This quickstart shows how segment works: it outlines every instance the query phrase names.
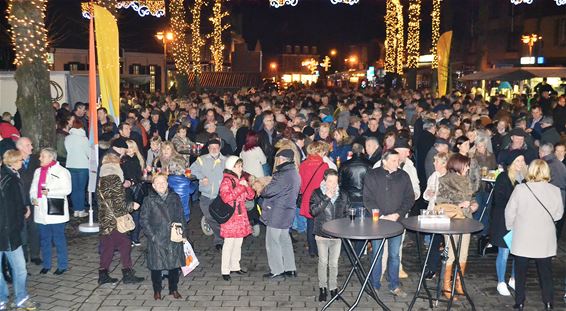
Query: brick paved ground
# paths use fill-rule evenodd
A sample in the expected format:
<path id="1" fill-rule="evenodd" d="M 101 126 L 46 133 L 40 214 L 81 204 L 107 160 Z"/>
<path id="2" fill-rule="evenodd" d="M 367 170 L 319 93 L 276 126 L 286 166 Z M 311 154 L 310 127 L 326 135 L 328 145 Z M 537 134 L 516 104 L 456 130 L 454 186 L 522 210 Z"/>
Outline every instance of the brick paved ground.
<path id="1" fill-rule="evenodd" d="M 203 235 L 199 227 L 200 211 L 196 205 L 193 209 L 190 232 L 201 265 L 191 274 L 182 278 L 178 289 L 184 298 L 177 301 L 166 295 L 163 301 L 154 301 L 152 289 L 144 259 L 144 246 L 135 248 L 132 254 L 137 274 L 145 277 L 146 281 L 138 285 L 110 284 L 98 287 L 97 282 L 98 255 L 96 235 L 78 235 L 74 229 L 77 224 L 73 222 L 69 227 L 70 270 L 62 276 L 56 276 L 51 273 L 44 276 L 38 275 L 40 267 L 30 265 L 29 289 L 34 299 L 42 304 L 40 310 L 215 310 L 262 310 L 321 310 L 322 304 L 315 301 L 318 294 L 317 269 L 317 259 L 306 256 L 306 241 L 303 235 L 294 245 L 299 277 L 279 282 L 263 281 L 262 274 L 268 271 L 264 245 L 264 235 L 258 238 L 249 237 L 244 242 L 242 254 L 242 266 L 247 267 L 250 273 L 245 276 L 234 276 L 230 282 L 223 281 L 220 274 L 220 253 L 212 247 L 211 238 Z M 469 258 L 469 270 L 466 276 L 468 288 L 478 310 L 509 310 L 513 304 L 513 298 L 499 296 L 496 291 L 495 255 L 480 257 L 474 255 Z M 566 244 L 563 239 L 560 244 L 559 256 L 554 260 L 554 277 L 556 291 L 555 310 L 566 310 L 566 306 L 562 300 L 564 277 L 566 273 Z M 412 296 L 418 281 L 418 265 L 415 248 L 405 247 L 403 261 L 410 278 L 402 280 L 404 289 Z M 533 265 L 529 272 L 527 310 L 540 310 L 542 306 L 536 276 L 536 269 Z M 386 292 L 386 281 L 379 296 L 393 310 L 407 310 L 410 299 L 396 299 Z M 344 281 L 348 263 L 345 255 L 340 258 L 339 282 Z M 358 310 L 379 310 L 377 306 L 365 297 Z M 117 252 L 111 276 L 122 277 Z M 428 310 L 428 304 L 423 300 L 418 300 L 415 310 Z M 352 300 L 360 286 L 347 289 L 346 296 Z M 456 303 L 454 310 L 471 310 L 467 304 Z M 334 310 L 342 310 L 344 305 L 336 302 Z M 446 304 L 439 304 L 440 309 L 446 309 Z M 475 242 L 471 243 L 470 249 L 475 249 Z M 163 294 L 169 293 L 165 288 Z M 406 243 L 412 239 L 408 237 Z"/>

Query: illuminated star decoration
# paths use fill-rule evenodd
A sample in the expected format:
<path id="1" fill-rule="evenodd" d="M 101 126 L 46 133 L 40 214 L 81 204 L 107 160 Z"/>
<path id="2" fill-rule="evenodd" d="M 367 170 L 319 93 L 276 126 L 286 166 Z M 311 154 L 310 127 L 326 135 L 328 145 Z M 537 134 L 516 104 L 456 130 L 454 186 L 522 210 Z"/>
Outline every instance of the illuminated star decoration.
<path id="1" fill-rule="evenodd" d="M 13 10 L 13 1 L 9 1 L 7 10 L 8 16 L 8 21 L 11 26 L 10 33 L 15 55 L 14 64 L 19 67 L 20 66 L 34 63 L 40 61 L 47 65 L 48 57 L 46 48 L 48 43 L 47 36 L 47 31 L 44 26 L 45 15 L 47 0 L 29 0 L 30 4 L 36 7 L 38 12 L 42 12 L 39 18 L 35 16 L 28 16 L 22 17 L 20 13 L 18 18 Z M 28 31 L 31 27 L 32 31 Z"/>
<path id="2" fill-rule="evenodd" d="M 231 26 L 228 24 L 222 25 L 222 18 L 229 16 L 229 12 L 222 12 L 222 0 L 215 0 L 213 11 L 213 16 L 209 18 L 213 25 L 213 29 L 212 33 L 208 34 L 206 38 L 212 38 L 212 43 L 210 47 L 214 64 L 214 71 L 218 72 L 222 71 L 223 67 L 223 54 L 224 46 L 222 42 L 222 32 Z"/>
<path id="3" fill-rule="evenodd" d="M 312 58 L 304 60 L 301 64 L 301 66 L 306 67 L 311 74 L 315 74 L 317 70 L 318 62 L 313 58 Z"/>
<path id="4" fill-rule="evenodd" d="M 201 0 L 196 0 L 191 10 L 192 18 L 192 22 L 190 26 L 191 32 L 191 46 L 190 46 L 192 65 L 193 63 L 192 70 L 194 74 L 198 75 L 202 72 L 201 63 L 201 48 L 205 44 L 203 39 L 200 33 L 200 20 L 201 12 L 203 5 L 207 5 Z"/>
<path id="5" fill-rule="evenodd" d="M 421 0 L 411 0 L 409 4 L 409 18 L 408 25 L 407 48 L 407 68 L 417 68 L 418 60 L 420 52 L 420 20 L 421 4 Z"/>
<path id="6" fill-rule="evenodd" d="M 341 3 L 352 5 L 359 3 L 359 0 L 330 0 L 332 4 L 336 4 Z"/>
<path id="7" fill-rule="evenodd" d="M 158 18 L 165 16 L 166 9 L 165 8 L 165 0 L 138 0 L 134 1 L 116 1 L 116 9 L 126 9 L 130 8 L 137 12 L 139 16 L 144 17 L 150 15 Z M 90 19 L 90 11 L 88 2 L 81 3 L 82 14 L 84 18 Z"/>
<path id="8" fill-rule="evenodd" d="M 281 6 L 287 5 L 296 6 L 298 2 L 298 0 L 270 0 L 270 5 L 276 8 L 283 7 Z"/>
<path id="9" fill-rule="evenodd" d="M 431 14 L 432 20 L 432 39 L 431 37 L 432 43 L 431 54 L 433 55 L 433 59 L 431 67 L 433 68 L 438 68 L 437 44 L 440 37 L 440 19 L 441 11 L 440 13 L 441 5 L 441 0 L 433 0 L 433 10 Z"/>

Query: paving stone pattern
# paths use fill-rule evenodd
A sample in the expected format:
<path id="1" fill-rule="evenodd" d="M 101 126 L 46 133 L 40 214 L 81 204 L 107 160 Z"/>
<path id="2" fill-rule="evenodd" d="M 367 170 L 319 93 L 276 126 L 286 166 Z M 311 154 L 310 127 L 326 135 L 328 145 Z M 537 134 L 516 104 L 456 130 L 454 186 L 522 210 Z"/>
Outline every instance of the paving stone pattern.
<path id="1" fill-rule="evenodd" d="M 135 247 L 131 253 L 137 275 L 147 278 L 143 283 L 132 285 L 125 285 L 121 283 L 98 286 L 98 236 L 80 234 L 75 230 L 79 222 L 73 221 L 68 226 L 70 270 L 61 276 L 55 276 L 51 272 L 46 275 L 39 275 L 40 266 L 29 265 L 28 287 L 33 299 L 41 303 L 41 310 L 192 310 L 237 311 L 241 310 L 260 311 L 320 310 L 324 304 L 318 302 L 317 258 L 308 257 L 305 235 L 296 235 L 298 239 L 294 246 L 299 277 L 276 282 L 262 280 L 262 275 L 268 271 L 264 238 L 265 227 L 260 237 L 249 237 L 244 240 L 242 252 L 242 267 L 246 267 L 250 273 L 244 276 L 233 276 L 229 282 L 223 280 L 220 273 L 220 252 L 213 247 L 211 237 L 203 236 L 199 222 L 201 214 L 197 204 L 193 204 L 190 225 L 190 234 L 200 265 L 196 270 L 186 277 L 181 277 L 179 291 L 184 298 L 176 300 L 169 296 L 164 280 L 163 301 L 154 301 L 152 288 L 144 257 L 144 239 L 141 247 Z M 468 264 L 469 269 L 466 274 L 466 284 L 478 310 L 510 310 L 514 302 L 513 297 L 498 296 L 496 289 L 495 254 L 480 257 L 475 255 L 476 240 L 472 239 Z M 418 281 L 419 269 L 413 234 L 408 233 L 404 246 L 403 263 L 409 275 L 409 279 L 402 279 L 402 285 L 410 297 L 399 299 L 388 294 L 387 281 L 382 282 L 380 297 L 391 310 L 407 310 Z M 553 261 L 555 292 L 555 310 L 566 310 L 566 306 L 562 300 L 566 270 L 566 244 L 563 238 L 559 243 L 559 254 Z M 528 283 L 527 310 L 541 310 L 542 306 L 535 267 L 533 263 L 529 270 Z M 339 284 L 344 280 L 349 269 L 349 263 L 344 253 L 340 257 Z M 364 296 L 358 310 L 381 310 L 375 303 Z M 121 268 L 119 264 L 119 253 L 116 252 L 110 276 L 121 278 Z M 350 301 L 354 301 L 360 283 L 352 283 L 358 285 L 347 288 L 345 295 Z M 413 310 L 428 310 L 428 302 L 419 298 Z M 456 302 L 453 310 L 472 310 L 466 302 Z M 330 310 L 344 310 L 345 305 L 337 301 Z M 440 303 L 437 309 L 446 310 L 446 304 Z"/>

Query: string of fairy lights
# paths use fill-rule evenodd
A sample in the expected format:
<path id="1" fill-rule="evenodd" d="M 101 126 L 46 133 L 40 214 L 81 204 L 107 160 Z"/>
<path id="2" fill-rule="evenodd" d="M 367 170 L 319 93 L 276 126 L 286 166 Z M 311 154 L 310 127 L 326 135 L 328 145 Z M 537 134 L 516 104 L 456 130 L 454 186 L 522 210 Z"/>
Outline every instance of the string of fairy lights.
<path id="1" fill-rule="evenodd" d="M 405 53 L 404 44 L 404 26 L 403 7 L 399 0 L 397 1 L 396 6 L 397 24 L 397 28 L 396 39 L 395 38 L 397 52 L 396 63 L 396 70 L 399 75 L 403 74 L 404 57 Z"/>
<path id="2" fill-rule="evenodd" d="M 202 71 L 201 64 L 201 50 L 205 43 L 200 33 L 200 20 L 202 7 L 207 4 L 202 0 L 196 0 L 192 8 L 191 7 L 192 22 L 190 26 L 191 32 L 191 44 L 190 48 L 192 64 L 192 72 L 197 75 L 200 75 Z"/>
<path id="3" fill-rule="evenodd" d="M 18 67 L 23 65 L 27 65 L 39 62 L 46 64 L 48 63 L 47 47 L 48 43 L 47 35 L 47 31 L 44 25 L 45 15 L 47 0 L 29 0 L 25 3 L 19 5 L 30 5 L 36 8 L 35 12 L 41 12 L 40 16 L 26 15 L 21 8 L 14 8 L 14 1 L 8 1 L 8 6 L 7 10 L 8 16 L 8 21 L 11 26 L 10 33 L 13 47 L 16 55 L 15 56 L 14 64 Z"/>
<path id="4" fill-rule="evenodd" d="M 214 65 L 214 71 L 222 71 L 223 67 L 223 52 L 225 47 L 222 42 L 222 32 L 231 26 L 228 24 L 222 24 L 222 19 L 230 15 L 227 11 L 222 12 L 222 0 L 215 0 L 213 8 L 213 16 L 209 18 L 209 19 L 213 25 L 213 29 L 212 33 L 208 34 L 207 37 L 212 39 L 212 43 L 210 47 L 211 52 Z"/>
<path id="5" fill-rule="evenodd" d="M 420 53 L 420 22 L 421 4 L 421 0 L 411 0 L 409 4 L 408 13 L 408 25 L 407 48 L 407 68 L 413 69 L 417 68 L 418 60 Z"/>
<path id="6" fill-rule="evenodd" d="M 433 56 L 432 67 L 433 69 L 438 68 L 437 44 L 440 37 L 440 23 L 441 11 L 440 13 L 441 5 L 441 0 L 433 0 L 433 7 L 431 15 L 432 19 L 432 34 L 431 38 L 432 44 L 431 52 Z"/>
<path id="7" fill-rule="evenodd" d="M 386 12 L 385 19 L 386 29 L 385 52 L 385 63 L 384 68 L 386 72 L 402 74 L 403 72 L 403 62 L 405 50 L 404 49 L 404 32 L 403 7 L 399 0 L 387 0 L 386 5 Z"/>
<path id="8" fill-rule="evenodd" d="M 173 41 L 173 57 L 175 64 L 175 68 L 182 74 L 189 74 L 191 69 L 190 58 L 191 52 L 187 43 L 187 36 L 186 34 L 189 27 L 185 18 L 184 0 L 171 0 L 169 6 L 171 30 L 175 39 Z"/>

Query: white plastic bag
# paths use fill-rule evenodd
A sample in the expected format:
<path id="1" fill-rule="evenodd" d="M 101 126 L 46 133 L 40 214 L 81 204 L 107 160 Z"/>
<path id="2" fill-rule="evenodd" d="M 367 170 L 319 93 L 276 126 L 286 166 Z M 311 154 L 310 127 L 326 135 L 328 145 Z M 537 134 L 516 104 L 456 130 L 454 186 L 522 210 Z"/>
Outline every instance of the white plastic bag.
<path id="1" fill-rule="evenodd" d="M 185 265 L 181 267 L 183 274 L 183 276 L 186 276 L 196 268 L 199 264 L 199 262 L 191 245 L 186 239 L 183 243 L 184 252 L 185 256 Z"/>

